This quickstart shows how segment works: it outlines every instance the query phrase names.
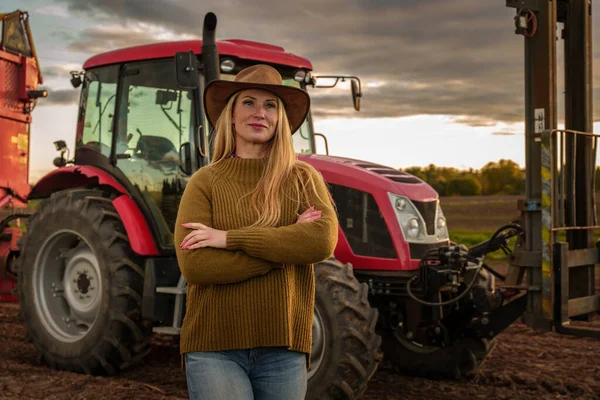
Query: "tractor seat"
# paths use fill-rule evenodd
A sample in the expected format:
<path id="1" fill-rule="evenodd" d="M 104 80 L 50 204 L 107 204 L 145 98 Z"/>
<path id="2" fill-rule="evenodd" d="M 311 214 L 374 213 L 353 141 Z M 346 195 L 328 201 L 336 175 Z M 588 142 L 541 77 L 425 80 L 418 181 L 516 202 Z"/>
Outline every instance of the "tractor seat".
<path id="1" fill-rule="evenodd" d="M 147 161 L 161 161 L 168 154 L 172 155 L 177 154 L 177 150 L 171 141 L 163 137 L 155 136 L 141 136 L 136 147 L 136 152 L 140 152 Z"/>

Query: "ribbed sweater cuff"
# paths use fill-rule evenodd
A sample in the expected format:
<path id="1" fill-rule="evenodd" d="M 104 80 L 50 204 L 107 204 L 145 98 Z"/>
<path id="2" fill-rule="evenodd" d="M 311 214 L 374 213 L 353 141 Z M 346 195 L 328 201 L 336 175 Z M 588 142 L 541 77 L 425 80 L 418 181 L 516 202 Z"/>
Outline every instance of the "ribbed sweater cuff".
<path id="1" fill-rule="evenodd" d="M 227 233 L 227 250 L 241 250 L 250 254 L 260 250 L 264 247 L 263 243 L 265 239 L 263 234 L 251 229 L 239 229 L 235 230 L 229 230 Z"/>

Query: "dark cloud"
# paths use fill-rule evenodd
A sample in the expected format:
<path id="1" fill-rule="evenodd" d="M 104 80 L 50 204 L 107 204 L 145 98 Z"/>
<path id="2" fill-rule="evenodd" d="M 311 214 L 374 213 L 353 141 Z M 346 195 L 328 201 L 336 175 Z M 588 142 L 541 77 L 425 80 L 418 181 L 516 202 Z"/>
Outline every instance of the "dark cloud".
<path id="1" fill-rule="evenodd" d="M 517 122 L 523 119 L 522 107 L 517 104 L 511 104 L 515 96 L 503 91 L 501 87 L 490 85 L 482 90 L 469 83 L 457 82 L 444 85 L 430 84 L 425 86 L 413 85 L 407 85 L 395 82 L 391 82 L 376 88 L 364 88 L 361 103 L 361 112 L 354 116 L 373 117 L 407 116 L 423 114 L 441 114 L 455 116 L 455 121 L 474 126 L 486 126 L 493 125 L 496 121 Z M 350 91 L 334 95 L 325 95 L 311 91 L 315 111 L 322 116 L 350 116 L 354 113 L 351 100 Z"/>
<path id="2" fill-rule="evenodd" d="M 73 105 L 77 104 L 79 99 L 80 91 L 76 89 L 62 89 L 40 88 L 47 90 L 48 94 L 46 98 L 39 99 L 37 106 L 45 106 L 68 105 Z"/>
<path id="3" fill-rule="evenodd" d="M 100 24 L 119 24 L 125 27 L 122 31 L 111 33 L 102 28 L 92 28 L 70 45 L 72 50 L 93 52 L 156 40 L 151 33 L 130 29 L 140 23 L 163 28 L 175 33 L 200 36 L 204 14 L 211 10 L 218 15 L 217 38 L 242 38 L 280 45 L 292 52 L 310 59 L 317 73 L 358 75 L 363 83 L 362 111 L 358 114 L 353 113 L 349 92 L 333 90 L 328 95 L 314 90 L 315 115 L 325 117 L 338 116 L 393 117 L 423 114 L 445 114 L 454 116 L 455 120 L 469 125 L 488 126 L 500 121 L 509 123 L 524 121 L 524 105 L 523 38 L 514 34 L 513 17 L 516 11 L 505 7 L 505 1 L 457 0 L 346 0 L 287 2 L 232 0 L 177 0 L 164 1 L 158 0 L 55 0 L 66 5 L 69 10 Z M 600 51 L 595 51 L 596 57 L 600 67 Z M 378 86 L 369 87 L 368 82 L 377 82 Z M 600 76 L 596 76 L 596 82 L 600 84 Z"/>
<path id="4" fill-rule="evenodd" d="M 114 49 L 155 42 L 159 41 L 150 33 L 142 30 L 134 31 L 123 27 L 115 26 L 97 27 L 90 28 L 82 32 L 78 40 L 71 43 L 67 48 L 71 51 L 75 51 L 90 54 L 90 55 L 100 53 Z"/>

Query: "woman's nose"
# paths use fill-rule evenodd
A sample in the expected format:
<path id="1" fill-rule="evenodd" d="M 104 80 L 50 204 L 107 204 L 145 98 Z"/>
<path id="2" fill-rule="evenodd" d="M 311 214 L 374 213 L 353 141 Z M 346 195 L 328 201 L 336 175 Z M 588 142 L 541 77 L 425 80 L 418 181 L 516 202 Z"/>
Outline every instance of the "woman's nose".
<path id="1" fill-rule="evenodd" d="M 266 114 L 266 107 L 260 106 L 261 107 L 257 107 L 254 115 L 258 117 L 265 118 Z"/>

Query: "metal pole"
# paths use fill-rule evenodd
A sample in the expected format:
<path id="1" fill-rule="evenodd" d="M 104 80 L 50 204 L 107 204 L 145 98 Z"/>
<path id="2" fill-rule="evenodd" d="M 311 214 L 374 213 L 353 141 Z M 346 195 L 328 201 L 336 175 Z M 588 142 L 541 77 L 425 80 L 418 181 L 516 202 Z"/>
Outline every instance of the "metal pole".
<path id="1" fill-rule="evenodd" d="M 564 35 L 565 57 L 565 128 L 585 132 L 592 132 L 593 128 L 592 71 L 591 0 L 570 0 L 565 6 L 565 24 Z M 594 226 L 594 184 L 593 179 L 595 163 L 595 139 L 584 135 L 569 135 L 573 138 L 568 142 L 566 149 L 568 153 L 566 169 L 570 174 L 570 181 L 574 185 L 569 185 L 567 198 L 572 200 L 568 204 L 573 226 Z M 569 278 L 569 299 L 588 296 L 594 294 L 594 265 L 572 269 Z M 567 232 L 567 240 L 570 245 L 570 250 L 594 247 L 593 236 L 589 230 L 576 230 Z"/>
<path id="2" fill-rule="evenodd" d="M 556 128 L 556 1 L 541 0 L 537 2 L 538 9 L 534 10 L 538 29 L 532 37 L 525 37 L 525 111 L 526 191 L 526 204 L 542 203 L 542 145 L 538 138 L 544 130 Z M 550 256 L 548 237 L 543 238 L 542 214 L 540 208 L 534 209 L 529 208 L 524 211 L 525 233 L 525 251 L 540 254 L 539 265 L 527 270 L 527 282 L 530 289 L 527 311 L 523 314 L 523 322 L 535 329 L 550 330 L 552 317 L 552 294 Z"/>

